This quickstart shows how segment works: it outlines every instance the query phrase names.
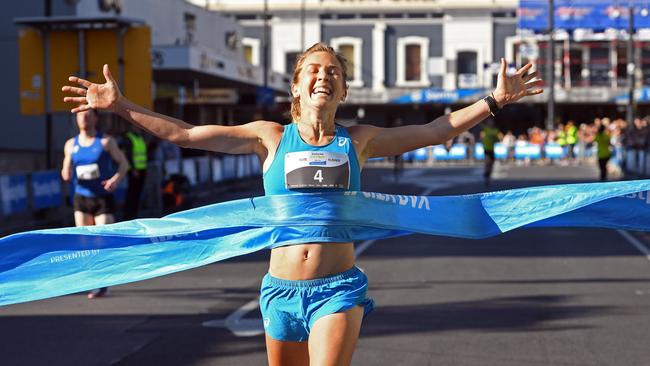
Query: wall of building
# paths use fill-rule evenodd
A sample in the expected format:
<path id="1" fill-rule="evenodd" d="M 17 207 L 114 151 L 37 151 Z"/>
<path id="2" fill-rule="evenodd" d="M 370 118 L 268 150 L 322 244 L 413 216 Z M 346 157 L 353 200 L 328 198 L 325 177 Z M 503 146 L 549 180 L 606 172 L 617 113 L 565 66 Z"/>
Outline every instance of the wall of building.
<path id="1" fill-rule="evenodd" d="M 506 57 L 505 50 L 507 37 L 509 37 L 516 34 L 517 27 L 514 19 L 505 21 L 503 20 L 498 20 L 494 22 L 493 29 L 494 30 L 492 43 L 493 45 L 493 58 L 494 62 L 499 61 L 501 57 Z"/>
<path id="2" fill-rule="evenodd" d="M 386 38 L 386 46 L 385 50 L 386 58 L 386 87 L 396 87 L 398 62 L 397 59 L 397 44 L 399 38 L 410 36 L 417 36 L 429 39 L 429 47 L 428 58 L 439 58 L 443 56 L 442 48 L 443 30 L 442 25 L 433 23 L 425 24 L 395 24 L 387 21 Z M 432 87 L 441 87 L 442 85 L 432 85 Z M 429 79 L 430 82 L 434 80 Z"/>
<path id="3" fill-rule="evenodd" d="M 270 23 L 271 29 L 270 33 L 273 40 L 272 47 L 269 48 L 270 57 L 272 60 L 272 69 L 277 72 L 282 73 L 286 73 L 286 53 L 291 52 L 302 52 L 306 45 L 311 45 L 321 40 L 321 26 L 318 18 L 308 18 L 305 22 L 305 32 L 304 47 L 301 43 L 301 24 L 298 18 L 293 17 L 287 18 L 275 17 Z"/>
<path id="4" fill-rule="evenodd" d="M 46 133 L 44 116 L 24 116 L 20 114 L 19 86 L 18 33 L 18 28 L 14 23 L 14 18 L 23 17 L 37 17 L 45 15 L 44 1 L 40 0 L 25 0 L 16 2 L 12 2 L 11 6 L 5 6 L 0 14 L 0 54 L 9 56 L 0 58 L 0 70 L 4 70 L 3 75 L 3 87 L 0 91 L 0 109 L 2 113 L 0 124 L 0 173 L 27 171 L 45 168 L 45 159 Z M 54 114 L 53 119 L 53 145 L 58 152 L 57 161 L 60 157 L 63 145 L 66 140 L 75 130 L 70 114 Z M 65 16 L 74 15 L 75 7 L 65 0 L 53 0 L 52 5 L 52 16 Z"/>
<path id="5" fill-rule="evenodd" d="M 234 49 L 229 48 L 226 42 L 226 35 L 234 33 L 239 41 L 242 37 L 241 29 L 237 21 L 230 17 L 224 16 L 219 13 L 210 11 L 182 0 L 139 0 L 135 1 L 124 1 L 121 16 L 145 20 L 152 30 L 152 45 L 194 44 L 203 46 L 215 51 L 220 55 L 230 58 L 241 58 L 241 52 Z M 98 0 L 81 0 L 77 6 L 77 12 L 79 16 L 104 16 L 114 14 L 102 12 L 98 5 Z M 195 24 L 194 31 L 188 32 L 185 19 L 186 14 L 190 14 L 195 17 Z"/>
<path id="6" fill-rule="evenodd" d="M 260 20 L 259 25 L 252 25 L 243 27 L 243 36 L 246 38 L 250 38 L 254 39 L 259 40 L 259 65 L 262 66 L 264 62 L 263 57 L 263 45 L 262 41 L 264 38 L 264 31 Z M 273 60 L 270 54 L 274 44 L 271 32 L 267 35 L 268 43 L 268 59 L 267 61 L 269 66 L 273 71 Z"/>
<path id="7" fill-rule="evenodd" d="M 353 37 L 361 39 L 362 43 L 361 58 L 361 79 L 366 87 L 372 85 L 373 58 L 372 55 L 372 36 L 373 26 L 369 25 L 357 25 L 359 26 L 345 24 L 341 25 L 323 24 L 322 29 L 322 40 L 330 45 L 333 37 Z"/>
<path id="8" fill-rule="evenodd" d="M 486 75 L 483 65 L 494 60 L 493 55 L 493 22 L 491 17 L 477 17 L 458 14 L 445 16 L 444 33 L 442 44 L 444 48 L 443 55 L 450 65 L 456 63 L 458 52 L 465 51 L 474 51 L 477 55 L 477 77 L 481 86 L 489 82 L 491 75 Z M 447 89 L 455 89 L 457 86 L 457 74 L 456 70 L 449 70 L 445 75 L 444 86 Z"/>

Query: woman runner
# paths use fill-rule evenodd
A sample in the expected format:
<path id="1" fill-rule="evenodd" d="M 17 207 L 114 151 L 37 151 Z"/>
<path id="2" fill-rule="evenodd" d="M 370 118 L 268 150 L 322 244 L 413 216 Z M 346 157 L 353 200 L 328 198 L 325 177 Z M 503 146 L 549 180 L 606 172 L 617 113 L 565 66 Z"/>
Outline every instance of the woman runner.
<path id="1" fill-rule="evenodd" d="M 92 108 L 110 111 L 145 129 L 154 135 L 183 147 L 233 154 L 256 154 L 262 163 L 264 187 L 266 195 L 340 190 L 360 190 L 360 173 L 368 158 L 393 156 L 422 147 L 443 143 L 474 126 L 507 104 L 516 102 L 523 97 L 543 92 L 537 72 L 528 73 L 532 66 L 528 63 L 511 76 L 506 75 L 506 62 L 502 59 L 496 90 L 488 96 L 467 107 L 440 117 L 425 125 L 411 125 L 389 128 L 361 125 L 345 128 L 334 123 L 338 105 L 346 99 L 346 60 L 325 44 L 318 42 L 298 57 L 291 85 L 292 102 L 291 107 L 293 122 L 285 126 L 275 122 L 260 120 L 237 126 L 204 125 L 197 126 L 147 110 L 131 102 L 122 96 L 107 66 L 102 69 L 107 82 L 99 85 L 74 76 L 68 79 L 80 87 L 64 86 L 63 90 L 79 96 L 65 97 L 64 101 L 77 104 L 72 113 Z M 367 278 L 356 266 L 353 243 L 324 243 L 307 241 L 303 243 L 272 248 L 268 274 L 262 280 L 260 304 L 265 326 L 268 361 L 270 365 L 350 365 L 363 318 L 373 308 L 373 301 L 366 296 Z"/>

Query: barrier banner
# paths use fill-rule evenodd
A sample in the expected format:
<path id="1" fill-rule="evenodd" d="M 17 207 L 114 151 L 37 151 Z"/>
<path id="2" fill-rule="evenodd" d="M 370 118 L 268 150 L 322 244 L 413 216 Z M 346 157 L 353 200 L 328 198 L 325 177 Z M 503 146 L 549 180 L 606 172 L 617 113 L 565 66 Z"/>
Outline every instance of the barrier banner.
<path id="1" fill-rule="evenodd" d="M 544 151 L 545 157 L 549 158 L 550 159 L 563 159 L 566 155 L 564 150 L 562 146 L 558 144 L 552 143 L 554 144 L 548 144 L 544 145 Z"/>
<path id="2" fill-rule="evenodd" d="M 59 206 L 63 204 L 62 193 L 62 185 L 58 171 L 44 171 L 40 172 L 35 172 L 31 174 L 32 196 L 32 206 L 36 209 L 40 209 Z"/>
<path id="3" fill-rule="evenodd" d="M 541 158 L 541 148 L 539 145 L 531 144 L 524 145 L 519 145 L 515 146 L 514 151 L 514 155 L 516 159 L 528 159 L 537 160 Z"/>
<path id="4" fill-rule="evenodd" d="M 650 180 L 546 186 L 459 196 L 413 196 L 354 191 L 350 192 L 264 196 L 219 203 L 177 213 L 158 219 L 140 219 L 108 225 L 41 230 L 15 234 L 0 239 L 0 306 L 40 299 L 142 280 L 193 268 L 240 255 L 284 245 L 311 242 L 346 242 L 395 237 L 414 233 L 476 239 L 488 237 L 522 227 L 596 227 L 650 231 Z"/>
<path id="5" fill-rule="evenodd" d="M 10 175 L 0 176 L 0 199 L 2 203 L 2 213 L 5 215 L 9 215 L 27 210 L 27 189 L 26 176 L 22 174 L 17 175 Z"/>

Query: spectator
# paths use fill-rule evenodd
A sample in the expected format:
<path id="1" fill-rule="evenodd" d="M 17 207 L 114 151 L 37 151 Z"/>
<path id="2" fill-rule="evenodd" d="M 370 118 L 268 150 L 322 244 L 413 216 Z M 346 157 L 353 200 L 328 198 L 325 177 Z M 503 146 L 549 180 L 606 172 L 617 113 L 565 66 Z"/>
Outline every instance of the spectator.
<path id="1" fill-rule="evenodd" d="M 495 126 L 495 122 L 493 118 L 487 118 L 483 125 L 483 129 L 481 133 L 481 137 L 484 149 L 484 181 L 486 186 L 490 185 L 491 176 L 495 158 L 494 149 L 495 143 L 502 139 L 502 135 Z"/>
<path id="2" fill-rule="evenodd" d="M 508 159 L 514 159 L 514 148 L 516 139 L 512 132 L 513 131 L 508 130 L 506 134 L 503 137 L 502 142 L 506 148 L 507 149 L 507 153 Z"/>
<path id="3" fill-rule="evenodd" d="M 578 129 L 575 125 L 574 121 L 569 120 L 565 126 L 566 136 L 566 143 L 568 147 L 569 155 L 569 159 L 571 160 L 575 159 L 575 153 L 574 149 L 577 142 L 577 135 Z"/>
<path id="4" fill-rule="evenodd" d="M 605 126 L 601 125 L 595 138 L 598 150 L 598 163 L 600 171 L 600 181 L 607 181 L 607 163 L 611 156 L 610 144 L 611 138 L 607 132 Z"/>
<path id="5" fill-rule="evenodd" d="M 142 137 L 138 128 L 130 125 L 129 129 L 125 134 L 123 141 L 123 149 L 131 167 L 128 173 L 128 184 L 125 202 L 124 213 L 124 220 L 130 220 L 138 218 L 141 196 L 147 173 L 147 146 L 143 137 Z"/>

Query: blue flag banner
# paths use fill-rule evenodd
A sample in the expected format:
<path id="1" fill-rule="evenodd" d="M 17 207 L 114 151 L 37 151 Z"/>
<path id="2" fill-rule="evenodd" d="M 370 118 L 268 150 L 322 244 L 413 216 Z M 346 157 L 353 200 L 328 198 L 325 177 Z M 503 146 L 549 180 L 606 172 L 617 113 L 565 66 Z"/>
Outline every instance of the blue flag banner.
<path id="1" fill-rule="evenodd" d="M 650 2 L 646 0 L 623 0 L 619 1 L 605 0 L 555 0 L 554 5 L 554 25 L 556 29 L 563 29 L 571 31 L 580 28 L 602 31 L 606 29 L 628 29 L 631 12 L 633 15 L 634 30 L 650 27 Z M 518 23 L 518 28 L 532 30 L 536 32 L 545 32 L 548 28 L 549 0 L 520 0 L 517 11 Z"/>
<path id="2" fill-rule="evenodd" d="M 345 242 L 394 237 L 416 233 L 475 239 L 488 237 L 521 227 L 599 227 L 650 231 L 650 180 L 547 186 L 459 196 L 412 196 L 365 192 L 320 193 L 255 197 L 210 205 L 177 213 L 158 219 L 141 219 L 108 225 L 41 230 L 15 234 L 0 239 L 0 305 L 24 302 L 147 279 L 188 269 L 260 250 L 283 245 L 310 242 Z"/>
<path id="3" fill-rule="evenodd" d="M 426 88 L 409 93 L 398 97 L 391 100 L 390 103 L 400 104 L 437 103 L 451 103 L 460 101 L 466 99 L 471 99 L 480 94 L 484 94 L 486 90 L 480 89 L 465 89 L 449 90 L 438 88 Z"/>

